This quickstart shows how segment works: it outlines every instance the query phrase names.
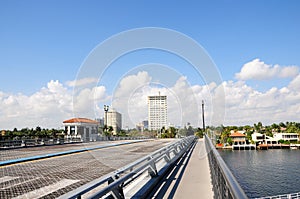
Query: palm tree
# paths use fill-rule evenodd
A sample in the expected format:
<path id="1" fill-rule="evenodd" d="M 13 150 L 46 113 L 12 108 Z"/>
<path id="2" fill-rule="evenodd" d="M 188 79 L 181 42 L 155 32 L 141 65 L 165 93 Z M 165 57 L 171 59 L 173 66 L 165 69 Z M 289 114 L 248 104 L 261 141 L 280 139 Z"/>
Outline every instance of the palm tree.
<path id="1" fill-rule="evenodd" d="M 112 135 L 113 130 L 114 130 L 112 126 L 109 126 L 108 129 L 109 134 Z"/>

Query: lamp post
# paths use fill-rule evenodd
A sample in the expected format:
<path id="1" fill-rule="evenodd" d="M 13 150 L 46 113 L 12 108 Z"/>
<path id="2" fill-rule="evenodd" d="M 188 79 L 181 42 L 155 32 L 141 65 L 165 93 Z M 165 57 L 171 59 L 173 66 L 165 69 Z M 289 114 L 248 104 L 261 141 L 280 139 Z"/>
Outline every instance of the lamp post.
<path id="1" fill-rule="evenodd" d="M 104 105 L 105 119 L 105 132 L 107 132 L 107 113 L 109 109 L 109 106 L 108 105 Z"/>
<path id="2" fill-rule="evenodd" d="M 202 118 L 203 122 L 202 120 L 203 124 L 203 131 L 205 134 L 205 124 L 204 111 L 204 102 L 202 99 Z"/>

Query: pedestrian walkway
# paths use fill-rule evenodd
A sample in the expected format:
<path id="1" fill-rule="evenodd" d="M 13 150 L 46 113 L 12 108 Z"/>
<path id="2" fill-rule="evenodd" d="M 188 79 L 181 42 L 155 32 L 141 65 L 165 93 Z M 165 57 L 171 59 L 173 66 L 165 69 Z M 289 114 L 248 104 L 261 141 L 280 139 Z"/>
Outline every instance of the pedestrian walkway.
<path id="1" fill-rule="evenodd" d="M 182 177 L 182 179 L 175 194 L 174 198 L 185 198 L 187 197 L 191 199 L 194 198 L 213 198 L 213 194 L 211 180 L 209 164 L 204 141 L 202 138 L 198 142 L 194 150 L 191 155 L 191 157 L 188 163 L 185 171 Z"/>
<path id="2" fill-rule="evenodd" d="M 172 172 L 166 177 L 165 181 L 153 197 L 154 198 L 170 198 L 181 199 L 185 198 L 194 199 L 192 198 L 199 199 L 203 198 L 206 199 L 212 199 L 213 195 L 209 165 L 204 139 L 199 139 L 194 147 L 189 154 L 178 163 L 174 168 Z"/>

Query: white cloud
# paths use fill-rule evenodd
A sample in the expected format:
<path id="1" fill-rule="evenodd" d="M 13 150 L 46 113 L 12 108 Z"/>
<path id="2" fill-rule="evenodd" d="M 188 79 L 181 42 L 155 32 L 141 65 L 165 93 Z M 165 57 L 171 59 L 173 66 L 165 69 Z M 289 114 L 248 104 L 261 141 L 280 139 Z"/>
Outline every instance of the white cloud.
<path id="1" fill-rule="evenodd" d="M 240 72 L 235 74 L 235 77 L 239 80 L 251 80 L 249 79 L 258 80 L 266 80 L 274 78 L 289 78 L 297 76 L 299 73 L 299 67 L 295 66 L 289 66 L 269 65 L 258 59 L 254 59 L 254 60 L 243 65 L 243 66 Z"/>
<path id="2" fill-rule="evenodd" d="M 70 87 L 78 86 L 82 86 L 94 83 L 97 83 L 98 81 L 98 79 L 96 78 L 90 77 L 86 77 L 88 78 L 77 79 L 72 81 L 68 81 L 67 80 L 66 85 Z"/>
<path id="3" fill-rule="evenodd" d="M 281 89 L 274 87 L 265 92 L 260 92 L 248 86 L 243 82 L 224 82 L 223 84 L 225 89 L 226 103 L 226 111 L 225 124 L 236 125 L 249 124 L 251 125 L 260 121 L 266 124 L 277 123 L 283 121 L 299 121 L 300 109 L 298 108 L 300 105 L 300 92 L 285 87 Z"/>
<path id="4" fill-rule="evenodd" d="M 259 120 L 265 124 L 270 124 L 274 122 L 296 121 L 300 121 L 300 75 L 296 76 L 287 86 L 282 88 L 274 87 L 264 92 L 258 91 L 254 88 L 249 86 L 243 81 L 227 81 L 219 85 L 212 83 L 208 85 L 190 85 L 186 76 L 178 78 L 175 84 L 168 87 L 151 82 L 153 78 L 146 72 L 140 72 L 135 75 L 126 76 L 121 80 L 112 97 L 107 94 L 107 89 L 103 86 L 99 86 L 83 88 L 73 95 L 73 90 L 58 81 L 52 80 L 48 82 L 47 86 L 42 88 L 37 92 L 31 95 L 5 93 L 0 91 L 0 129 L 6 129 L 41 126 L 44 127 L 56 128 L 62 125 L 62 121 L 71 117 L 76 116 L 92 118 L 103 114 L 103 110 L 98 106 L 111 99 L 113 108 L 122 113 L 124 128 L 127 126 L 132 127 L 143 120 L 147 119 L 147 96 L 152 95 L 157 95 L 159 91 L 163 95 L 168 95 L 168 122 L 177 125 L 183 125 L 187 122 L 191 123 L 195 126 L 202 126 L 201 109 L 201 101 L 205 100 L 205 105 L 206 121 L 207 125 L 214 124 L 212 120 L 212 115 L 220 113 L 221 109 L 215 107 L 225 101 L 226 101 L 225 107 L 226 113 L 224 125 L 241 125 L 257 123 Z M 224 88 L 225 96 L 221 93 Z M 216 101 L 213 105 L 212 101 Z M 217 118 L 221 120 L 224 118 Z"/>
<path id="5" fill-rule="evenodd" d="M 14 127 L 21 128 L 30 127 L 28 128 L 33 128 L 39 125 L 45 128 L 57 128 L 62 125 L 62 121 L 68 119 L 73 116 L 74 111 L 73 102 L 75 100 L 79 103 L 74 105 L 79 106 L 81 112 L 77 112 L 78 116 L 94 118 L 95 112 L 100 113 L 100 110 L 94 107 L 95 103 L 108 99 L 105 88 L 103 86 L 99 86 L 89 89 L 84 89 L 77 95 L 73 97 L 73 90 L 67 87 L 65 87 L 57 80 L 52 80 L 47 83 L 47 87 L 43 87 L 37 92 L 31 95 L 17 94 L 11 94 L 0 92 L 0 129 L 13 129 Z"/>
<path id="6" fill-rule="evenodd" d="M 201 101 L 205 100 L 206 121 L 208 125 L 215 122 L 211 121 L 212 113 L 217 114 L 220 109 L 215 107 L 217 104 L 212 104 L 213 100 L 226 102 L 225 107 L 226 113 L 225 118 L 217 118 L 223 121 L 225 125 L 243 125 L 256 123 L 260 121 L 267 125 L 275 122 L 288 121 L 299 121 L 300 109 L 300 94 L 299 90 L 300 76 L 296 76 L 291 82 L 288 87 L 279 88 L 273 87 L 267 91 L 261 92 L 249 86 L 244 81 L 229 81 L 223 82 L 221 86 L 214 83 L 207 85 L 189 85 L 186 77 L 180 77 L 174 85 L 168 88 L 164 87 L 154 87 L 150 84 L 138 85 L 129 84 L 133 89 L 126 87 L 126 93 L 121 90 L 116 91 L 124 94 L 122 98 L 113 98 L 113 106 L 122 113 L 127 112 L 123 121 L 125 126 L 127 125 L 131 126 L 147 118 L 147 95 L 157 94 L 159 90 L 162 95 L 168 95 L 168 102 L 169 122 L 178 125 L 182 125 L 187 122 L 191 122 L 194 125 L 201 126 Z M 127 81 L 133 80 L 139 77 L 131 76 L 131 78 L 126 78 Z M 225 91 L 225 97 L 220 93 L 220 89 Z"/>
<path id="7" fill-rule="evenodd" d="M 98 103 L 106 101 L 111 97 L 107 95 L 106 90 L 104 86 L 96 86 L 98 87 L 89 88 L 85 88 L 81 90 L 77 91 L 79 92 L 73 96 L 73 111 L 76 116 L 80 116 L 85 115 L 86 117 L 88 116 L 93 118 L 95 117 L 99 117 L 101 110 L 97 105 Z"/>
<path id="8" fill-rule="evenodd" d="M 288 86 L 289 89 L 300 92 L 300 74 L 297 75 L 299 76 L 297 76 L 292 80 Z"/>
<path id="9" fill-rule="evenodd" d="M 151 78 L 147 72 L 140 72 L 135 75 L 126 76 L 121 82 L 112 98 L 112 104 L 115 109 L 122 113 L 124 127 L 128 126 L 132 127 L 143 120 L 147 119 L 148 114 L 147 101 L 147 97 L 150 95 L 158 95 L 159 91 L 163 95 L 167 95 L 168 103 L 168 122 L 177 125 L 183 125 L 187 122 L 189 122 L 196 126 L 201 124 L 201 100 L 207 98 L 209 89 L 209 87 L 215 87 L 216 85 L 212 84 L 209 86 L 198 86 L 200 85 L 193 86 L 189 85 L 186 77 L 180 77 L 172 87 L 166 87 L 155 82 L 151 82 Z"/>
<path id="10" fill-rule="evenodd" d="M 120 81 L 119 86 L 116 91 L 114 97 L 116 98 L 121 97 L 125 95 L 126 96 L 134 91 L 134 90 L 139 88 L 139 87 L 150 83 L 151 79 L 151 78 L 146 71 L 140 71 L 142 72 L 138 72 L 137 75 L 130 75 L 125 77 Z"/>

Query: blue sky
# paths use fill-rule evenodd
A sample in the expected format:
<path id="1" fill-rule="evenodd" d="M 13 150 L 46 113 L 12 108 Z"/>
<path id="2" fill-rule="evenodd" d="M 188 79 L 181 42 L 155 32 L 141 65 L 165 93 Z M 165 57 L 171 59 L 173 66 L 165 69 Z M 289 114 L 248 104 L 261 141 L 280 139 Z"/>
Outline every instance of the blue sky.
<path id="1" fill-rule="evenodd" d="M 236 75 L 246 63 L 258 59 L 269 65 L 290 66 L 300 66 L 300 23 L 300 2 L 296 0 L 286 1 L 181 1 L 177 2 L 171 1 L 32 1 L 2 0 L 0 4 L 0 65 L 1 69 L 0 78 L 0 91 L 6 94 L 15 96 L 19 93 L 28 96 L 33 95 L 52 80 L 57 80 L 62 84 L 74 80 L 83 61 L 96 46 L 111 36 L 130 29 L 146 27 L 161 27 L 175 30 L 189 36 L 200 44 L 205 49 L 217 66 L 224 81 L 238 81 Z M 121 59 L 110 70 L 111 79 L 119 81 L 130 68 L 144 63 L 157 62 L 177 66 L 179 71 L 188 78 L 192 85 L 198 84 L 203 85 L 203 81 L 198 79 L 193 70 L 185 69 L 185 63 L 165 53 L 149 51 L 145 53 L 137 53 Z M 289 78 L 260 80 L 250 79 L 243 83 L 260 92 L 266 92 L 274 86 L 279 89 L 288 86 L 294 76 Z M 116 86 L 109 83 L 106 87 L 107 94 L 111 95 Z M 128 66 L 122 70 L 118 70 L 121 65 Z"/>

